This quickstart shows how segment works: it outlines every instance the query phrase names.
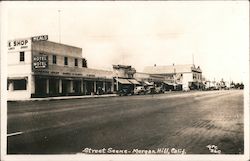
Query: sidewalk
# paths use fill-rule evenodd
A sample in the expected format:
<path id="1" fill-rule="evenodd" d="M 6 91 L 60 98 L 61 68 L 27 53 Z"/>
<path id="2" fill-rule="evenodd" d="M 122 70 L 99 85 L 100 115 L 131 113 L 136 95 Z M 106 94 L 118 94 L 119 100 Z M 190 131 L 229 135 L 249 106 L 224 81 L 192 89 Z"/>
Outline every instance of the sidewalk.
<path id="1" fill-rule="evenodd" d="M 36 101 L 51 100 L 61 100 L 72 99 L 76 99 L 91 98 L 96 98 L 111 97 L 119 96 L 116 94 L 106 94 L 104 95 L 92 95 L 76 96 L 66 96 L 54 97 L 38 98 L 33 98 L 22 100 L 7 100 L 10 101 Z"/>

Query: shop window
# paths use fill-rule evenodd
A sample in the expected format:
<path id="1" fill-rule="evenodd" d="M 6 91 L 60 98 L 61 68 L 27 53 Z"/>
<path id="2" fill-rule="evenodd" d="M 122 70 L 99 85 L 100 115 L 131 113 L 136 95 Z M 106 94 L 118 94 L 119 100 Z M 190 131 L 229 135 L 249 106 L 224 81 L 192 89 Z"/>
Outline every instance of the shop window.
<path id="1" fill-rule="evenodd" d="M 68 65 L 68 57 L 64 57 L 64 65 Z"/>
<path id="2" fill-rule="evenodd" d="M 75 59 L 75 66 L 78 66 L 78 59 Z"/>
<path id="3" fill-rule="evenodd" d="M 20 79 L 22 80 L 13 80 L 13 90 L 26 90 L 26 80 L 24 79 Z"/>
<path id="4" fill-rule="evenodd" d="M 52 59 L 53 64 L 57 64 L 57 58 L 55 54 L 54 56 L 53 54 Z"/>
<path id="5" fill-rule="evenodd" d="M 24 52 L 20 52 L 20 62 L 26 61 L 25 60 L 25 53 Z"/>

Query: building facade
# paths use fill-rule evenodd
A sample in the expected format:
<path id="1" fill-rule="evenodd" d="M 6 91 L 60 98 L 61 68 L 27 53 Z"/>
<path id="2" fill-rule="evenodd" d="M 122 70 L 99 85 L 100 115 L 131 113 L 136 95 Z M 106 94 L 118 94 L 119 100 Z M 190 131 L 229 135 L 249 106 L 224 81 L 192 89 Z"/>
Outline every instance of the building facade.
<path id="1" fill-rule="evenodd" d="M 115 82 L 114 86 L 114 90 L 117 91 L 117 92 L 123 90 L 121 89 L 126 89 L 130 91 L 130 92 L 133 91 L 136 86 L 140 85 L 140 81 L 139 83 L 134 77 L 136 73 L 136 69 L 131 66 L 125 65 L 113 65 L 113 70 L 114 82 Z"/>
<path id="2" fill-rule="evenodd" d="M 116 93 L 124 89 L 133 91 L 136 86 L 145 86 L 164 87 L 163 90 L 190 89 L 202 89 L 202 72 L 199 66 L 189 65 L 157 66 L 151 66 L 145 67 L 143 72 L 137 72 L 133 67 L 125 65 L 113 65 L 113 71 L 93 69 L 87 67 L 87 60 L 82 57 L 82 49 L 77 47 L 72 46 L 49 41 L 47 35 L 42 36 L 38 36 L 20 39 L 10 40 L 8 43 L 8 69 L 7 89 L 8 91 L 8 100 L 23 100 L 36 97 L 49 97 L 60 96 L 83 95 L 105 94 Z"/>
<path id="3" fill-rule="evenodd" d="M 112 93 L 114 84 L 113 79 L 113 71 L 109 71 L 87 68 L 87 63 L 86 59 L 82 57 L 82 49 L 80 48 L 48 41 L 48 35 L 39 36 L 21 39 L 12 40 L 8 42 L 8 78 L 7 82 L 8 96 L 8 100 L 15 100 L 28 99 L 34 97 L 68 96 L 69 95 L 86 95 L 104 93 Z"/>
<path id="4" fill-rule="evenodd" d="M 197 89 L 201 89 L 203 88 L 202 79 L 202 71 L 199 66 L 197 67 L 194 66 L 196 65 L 182 65 L 162 66 L 158 66 L 154 65 L 156 66 L 149 66 L 145 67 L 143 73 L 145 73 L 149 74 L 152 79 L 155 76 L 162 77 L 164 84 L 171 86 L 174 86 L 174 88 L 181 88 L 182 90 Z"/>

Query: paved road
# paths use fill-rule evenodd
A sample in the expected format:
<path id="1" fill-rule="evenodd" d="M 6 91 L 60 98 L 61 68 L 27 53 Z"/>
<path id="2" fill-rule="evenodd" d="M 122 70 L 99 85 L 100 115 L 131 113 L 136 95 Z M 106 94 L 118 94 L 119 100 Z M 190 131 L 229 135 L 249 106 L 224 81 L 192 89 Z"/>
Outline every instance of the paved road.
<path id="1" fill-rule="evenodd" d="M 44 154 L 67 153 L 65 154 L 79 153 L 86 148 L 98 149 L 109 148 L 133 151 L 133 149 L 146 150 L 158 150 L 158 148 L 171 148 L 179 149 L 182 153 L 184 148 L 187 154 L 210 154 L 211 152 L 206 145 L 216 145 L 222 154 L 235 154 L 244 153 L 243 112 L 243 90 L 234 90 L 230 91 L 217 91 L 177 93 L 155 95 L 103 98 L 62 100 L 48 101 L 16 102 L 8 102 L 8 154 Z"/>

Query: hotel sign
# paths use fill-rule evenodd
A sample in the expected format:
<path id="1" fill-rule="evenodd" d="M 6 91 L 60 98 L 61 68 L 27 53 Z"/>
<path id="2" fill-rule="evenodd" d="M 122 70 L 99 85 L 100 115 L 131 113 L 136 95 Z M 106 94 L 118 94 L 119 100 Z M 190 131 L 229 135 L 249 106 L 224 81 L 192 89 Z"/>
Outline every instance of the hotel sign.
<path id="1" fill-rule="evenodd" d="M 40 35 L 42 36 L 38 36 L 32 37 L 32 42 L 37 41 L 47 41 L 48 39 L 48 35 Z"/>
<path id="2" fill-rule="evenodd" d="M 40 55 L 36 56 L 33 56 L 33 68 L 36 69 L 44 69 L 48 68 L 48 56 L 46 55 Z"/>

